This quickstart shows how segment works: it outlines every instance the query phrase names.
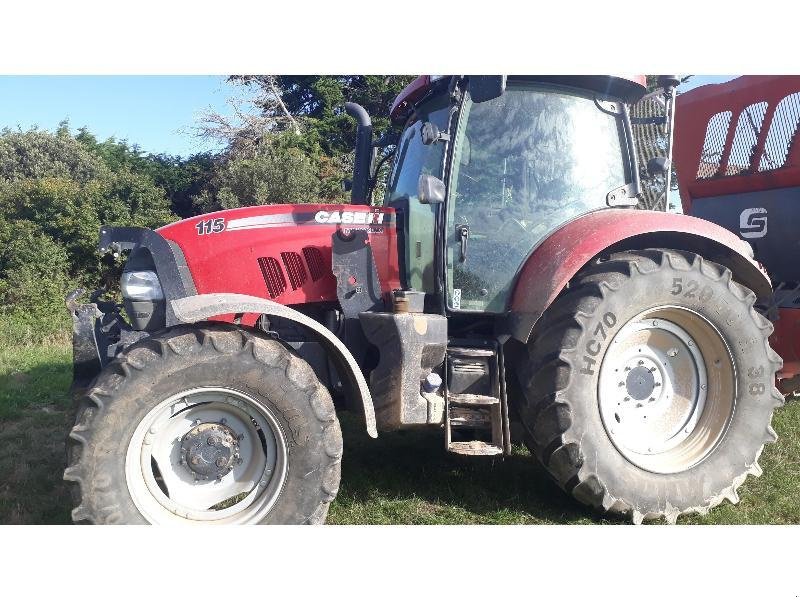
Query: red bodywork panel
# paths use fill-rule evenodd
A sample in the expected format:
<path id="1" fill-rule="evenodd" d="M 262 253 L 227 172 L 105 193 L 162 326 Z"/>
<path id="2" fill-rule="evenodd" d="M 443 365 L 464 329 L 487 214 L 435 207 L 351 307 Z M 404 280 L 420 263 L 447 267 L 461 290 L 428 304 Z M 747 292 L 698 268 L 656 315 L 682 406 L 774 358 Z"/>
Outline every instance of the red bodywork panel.
<path id="1" fill-rule="evenodd" d="M 773 348 L 784 360 L 784 365 L 778 375 L 778 379 L 788 379 L 800 375 L 800 309 L 780 308 L 778 320 L 774 324 L 775 330 L 770 339 L 770 343 Z"/>
<path id="2" fill-rule="evenodd" d="M 777 281 L 796 281 L 798 277 L 797 257 L 792 255 L 797 246 L 796 224 L 798 219 L 797 201 L 800 184 L 800 76 L 743 76 L 726 83 L 702 86 L 677 97 L 674 155 L 684 212 L 705 216 L 751 239 L 759 260 L 763 261 Z M 785 362 L 778 379 L 788 379 L 800 374 L 800 310 L 785 305 L 780 307 L 771 344 Z M 761 211 L 763 234 L 746 234 L 751 221 L 745 221 L 744 208 Z M 767 236 L 767 212 L 770 226 Z"/>
<path id="3" fill-rule="evenodd" d="M 513 333 L 519 339 L 526 339 L 535 321 L 555 299 L 576 273 L 594 257 L 607 248 L 624 240 L 647 234 L 677 234 L 710 240 L 728 249 L 737 263 L 749 271 L 750 277 L 757 281 L 757 273 L 761 273 L 761 285 L 754 291 L 758 294 L 769 294 L 771 290 L 768 277 L 749 256 L 750 247 L 729 231 L 711 222 L 683 215 L 640 210 L 601 210 L 573 220 L 551 234 L 529 257 L 520 272 L 510 305 L 510 311 L 533 317 L 525 320 L 525 326 Z M 685 247 L 692 246 L 686 238 Z"/>
<path id="4" fill-rule="evenodd" d="M 798 133 L 796 117 L 800 96 L 791 96 L 800 92 L 800 76 L 743 76 L 726 83 L 702 86 L 679 95 L 676 102 L 674 155 L 684 213 L 691 213 L 692 199 L 766 190 L 800 185 L 800 144 L 795 143 Z"/>
<path id="5" fill-rule="evenodd" d="M 357 205 L 303 204 L 299 205 L 266 205 L 226 210 L 190 218 L 162 227 L 158 231 L 163 237 L 178 244 L 183 252 L 198 294 L 221 293 L 239 293 L 270 299 L 286 306 L 337 300 L 336 280 L 332 272 L 332 235 L 339 229 L 366 229 L 383 293 L 400 288 L 397 244 L 394 209 Z M 248 325 L 255 321 L 255 316 L 250 315 L 242 321 Z M 232 320 L 231 314 L 221 320 Z"/>

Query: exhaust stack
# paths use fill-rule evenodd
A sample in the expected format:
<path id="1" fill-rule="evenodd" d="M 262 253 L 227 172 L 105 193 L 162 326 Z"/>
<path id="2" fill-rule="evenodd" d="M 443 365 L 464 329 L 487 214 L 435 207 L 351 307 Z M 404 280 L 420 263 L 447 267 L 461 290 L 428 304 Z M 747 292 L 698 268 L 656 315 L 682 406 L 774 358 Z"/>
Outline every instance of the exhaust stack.
<path id="1" fill-rule="evenodd" d="M 346 102 L 345 107 L 347 114 L 356 119 L 358 125 L 357 129 L 355 149 L 355 156 L 351 194 L 351 203 L 355 205 L 369 205 L 369 199 L 368 194 L 371 164 L 373 131 L 371 120 L 368 113 L 361 105 L 351 102 Z"/>

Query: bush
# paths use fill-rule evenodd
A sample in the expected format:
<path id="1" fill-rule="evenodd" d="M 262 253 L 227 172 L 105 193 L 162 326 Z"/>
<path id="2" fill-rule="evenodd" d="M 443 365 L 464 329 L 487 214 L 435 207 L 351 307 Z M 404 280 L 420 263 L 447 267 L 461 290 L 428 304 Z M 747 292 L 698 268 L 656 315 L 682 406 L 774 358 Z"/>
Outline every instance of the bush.
<path id="1" fill-rule="evenodd" d="M 72 288 L 82 286 L 93 289 L 100 284 L 101 259 L 96 250 L 101 223 L 157 227 L 175 219 L 164 191 L 147 175 L 135 172 L 130 165 L 122 165 L 113 170 L 99 157 L 73 138 L 62 126 L 56 134 L 34 130 L 22 133 L 5 131 L 0 137 L 0 339 L 26 341 L 36 337 L 45 337 L 65 328 L 69 322 L 63 296 Z"/>
<path id="2" fill-rule="evenodd" d="M 341 176 L 333 160 L 323 155 L 315 155 L 297 146 L 291 132 L 266 140 L 258 147 L 245 149 L 231 149 L 220 163 L 208 188 L 196 198 L 195 205 L 201 212 L 264 204 L 318 202 L 323 198 L 336 202 L 342 201 Z"/>
<path id="3" fill-rule="evenodd" d="M 65 248 L 31 222 L 15 220 L 0 223 L 0 299 L 0 343 L 6 344 L 35 343 L 67 329 L 70 321 L 63 300 L 70 287 L 68 254 Z"/>

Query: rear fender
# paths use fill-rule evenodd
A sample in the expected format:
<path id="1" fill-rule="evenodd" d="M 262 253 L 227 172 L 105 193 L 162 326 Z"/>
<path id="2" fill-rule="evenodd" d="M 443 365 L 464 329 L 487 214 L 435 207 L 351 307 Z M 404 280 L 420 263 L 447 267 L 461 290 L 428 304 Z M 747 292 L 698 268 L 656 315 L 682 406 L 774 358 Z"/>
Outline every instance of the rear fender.
<path id="1" fill-rule="evenodd" d="M 326 349 L 334 363 L 346 387 L 346 392 L 360 399 L 363 407 L 367 431 L 371 437 L 376 438 L 377 432 L 373 402 L 368 385 L 354 357 L 339 338 L 317 321 L 291 308 L 266 299 L 240 294 L 215 293 L 189 296 L 172 300 L 171 307 L 177 320 L 183 323 L 193 323 L 203 321 L 215 316 L 239 313 L 255 313 L 279 317 L 293 321 L 303 328 Z"/>
<path id="2" fill-rule="evenodd" d="M 568 223 L 553 233 L 533 251 L 521 269 L 511 300 L 507 332 L 514 338 L 525 343 L 538 319 L 580 270 L 600 254 L 616 251 L 650 248 L 666 248 L 694 252 L 731 270 L 734 279 L 756 293 L 759 303 L 768 304 L 772 293 L 772 287 L 766 272 L 754 261 L 751 247 L 728 230 L 708 221 L 684 215 L 646 211 L 603 210 L 585 215 Z"/>

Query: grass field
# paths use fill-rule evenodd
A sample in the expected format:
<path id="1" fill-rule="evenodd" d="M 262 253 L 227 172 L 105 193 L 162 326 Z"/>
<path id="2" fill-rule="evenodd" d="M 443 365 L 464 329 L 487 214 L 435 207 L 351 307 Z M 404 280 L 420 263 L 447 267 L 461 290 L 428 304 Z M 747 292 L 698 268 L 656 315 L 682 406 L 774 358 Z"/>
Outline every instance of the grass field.
<path id="1" fill-rule="evenodd" d="M 355 419 L 342 416 L 345 444 L 341 489 L 329 512 L 329 524 L 511 524 L 532 523 L 567 524 L 618 523 L 622 521 L 601 519 L 567 496 L 552 482 L 523 448 L 515 447 L 514 455 L 505 459 L 473 459 L 445 454 L 441 431 L 383 433 L 377 441 L 369 438 Z M 67 392 L 71 377 L 71 347 L 57 344 L 28 348 L 0 347 L 0 523 L 69 523 L 70 497 L 61 478 L 70 402 Z M 735 507 L 726 502 L 705 517 L 682 517 L 678 523 L 729 524 L 800 524 L 800 401 L 791 401 L 776 413 L 773 425 L 779 435 L 779 443 L 767 447 L 760 461 L 765 473 L 760 479 L 749 478 L 740 490 L 741 502 Z"/>

